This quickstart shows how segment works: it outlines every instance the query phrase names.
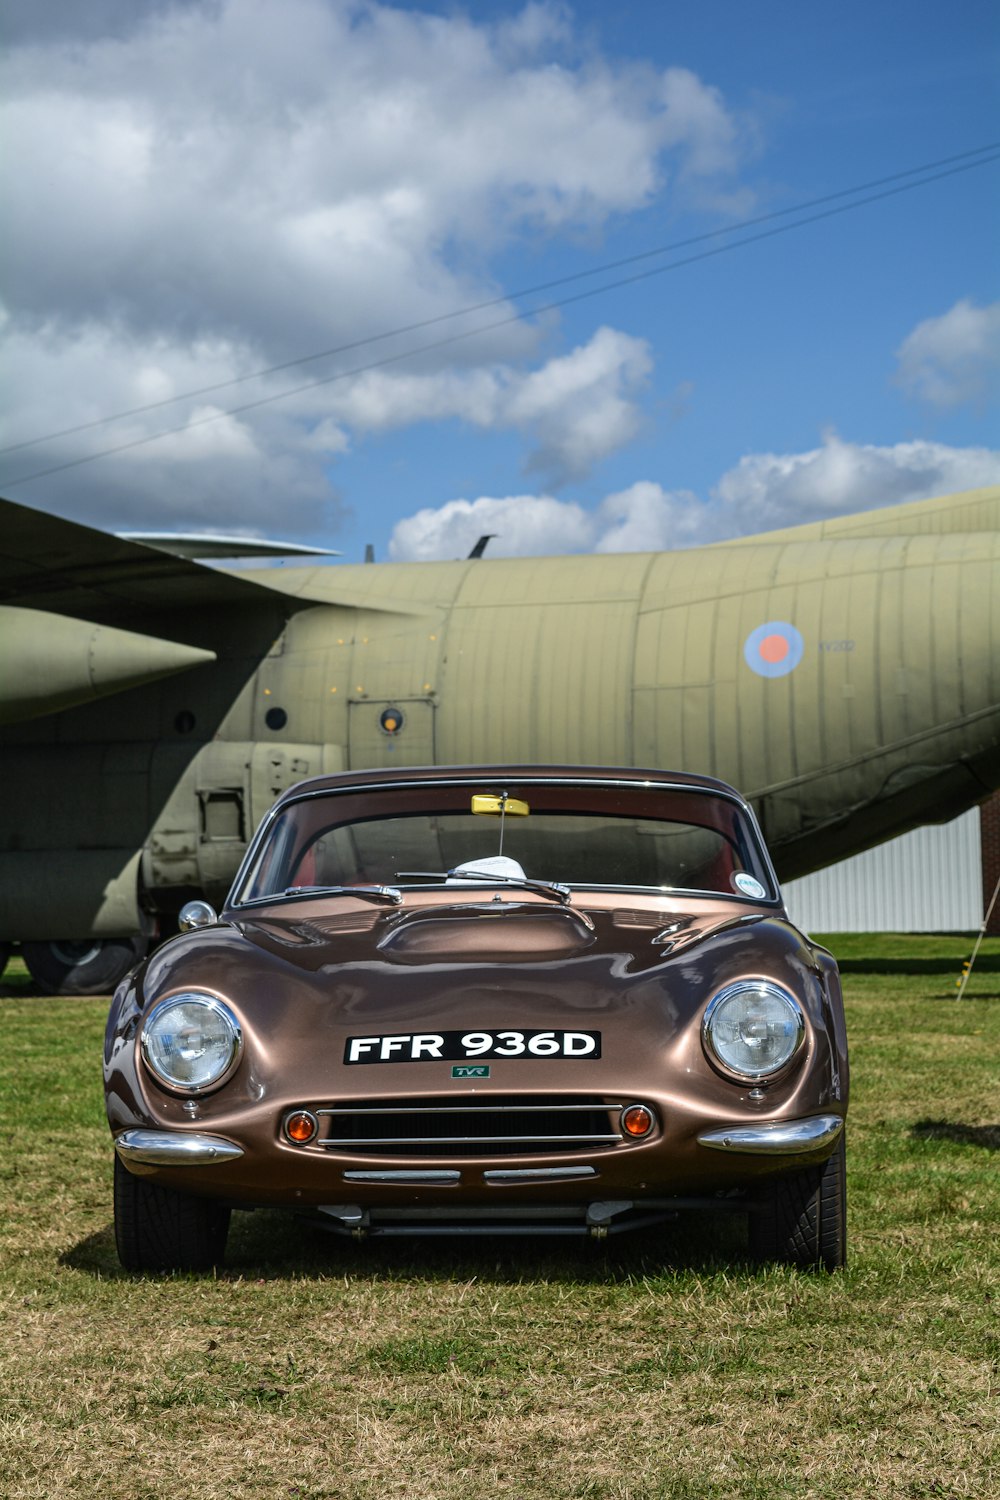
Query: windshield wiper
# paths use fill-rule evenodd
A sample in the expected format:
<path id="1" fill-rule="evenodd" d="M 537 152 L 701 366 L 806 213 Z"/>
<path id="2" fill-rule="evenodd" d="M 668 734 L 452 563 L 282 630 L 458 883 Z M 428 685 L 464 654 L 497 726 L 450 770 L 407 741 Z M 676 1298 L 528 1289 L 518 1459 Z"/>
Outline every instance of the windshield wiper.
<path id="1" fill-rule="evenodd" d="M 381 901 L 395 905 L 402 903 L 402 894 L 396 887 L 377 885 L 356 886 L 350 885 L 296 885 L 286 888 L 282 894 L 286 896 L 331 895 L 349 895 Z"/>
<path id="2" fill-rule="evenodd" d="M 456 885 L 465 883 L 473 885 L 481 883 L 485 885 L 502 884 L 518 889 L 525 889 L 558 901 L 562 904 L 568 904 L 572 896 L 571 888 L 565 884 L 502 874 L 490 871 L 478 871 L 474 869 L 462 868 L 461 872 L 399 871 L 396 878 L 413 878 L 437 880 L 446 882 L 450 880 Z"/>

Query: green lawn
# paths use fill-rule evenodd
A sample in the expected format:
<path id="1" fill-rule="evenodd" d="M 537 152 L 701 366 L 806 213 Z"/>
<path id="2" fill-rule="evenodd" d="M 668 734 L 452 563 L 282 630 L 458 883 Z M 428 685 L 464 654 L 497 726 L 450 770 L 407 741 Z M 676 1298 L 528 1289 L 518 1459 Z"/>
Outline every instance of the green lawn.
<path id="1" fill-rule="evenodd" d="M 0 1494 L 13 1500 L 57 1496 L 147 1500 L 295 1497 L 564 1500 L 766 1500 L 772 1497 L 986 1497 L 997 1493 L 1000 1372 L 1000 940 L 986 941 L 962 1004 L 953 998 L 971 938 L 850 936 L 829 940 L 843 962 L 852 1048 L 849 1166 L 850 1269 L 833 1277 L 746 1266 L 737 1225 L 709 1220 L 606 1242 L 380 1242 L 361 1248 L 277 1215 L 236 1215 L 224 1277 L 127 1279 L 114 1257 L 110 1200 L 111 1156 L 100 1097 L 100 1050 L 106 1001 L 35 998 L 24 974 L 9 968 L 0 995 L 0 1176 L 6 1212 L 0 1226 Z"/>

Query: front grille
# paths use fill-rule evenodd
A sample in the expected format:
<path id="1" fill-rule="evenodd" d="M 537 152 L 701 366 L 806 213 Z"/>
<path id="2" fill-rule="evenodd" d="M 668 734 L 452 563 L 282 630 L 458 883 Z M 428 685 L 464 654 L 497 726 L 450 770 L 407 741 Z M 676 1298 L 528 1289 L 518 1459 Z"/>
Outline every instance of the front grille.
<path id="1" fill-rule="evenodd" d="M 618 1120 L 623 1106 L 592 1098 L 563 1098 L 556 1101 L 539 1101 L 537 1097 L 497 1096 L 480 1099 L 449 1097 L 408 1102 L 376 1101 L 314 1109 L 320 1124 L 319 1146 L 346 1154 L 459 1158 L 494 1156 L 529 1156 L 609 1149 L 623 1142 Z"/>

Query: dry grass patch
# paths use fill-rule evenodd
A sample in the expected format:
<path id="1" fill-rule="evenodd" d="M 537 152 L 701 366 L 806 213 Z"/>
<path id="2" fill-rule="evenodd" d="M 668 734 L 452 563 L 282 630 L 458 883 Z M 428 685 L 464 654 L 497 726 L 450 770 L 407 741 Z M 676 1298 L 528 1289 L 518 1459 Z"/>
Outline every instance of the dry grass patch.
<path id="1" fill-rule="evenodd" d="M 997 1170 L 1000 943 L 991 942 L 961 1007 L 950 1001 L 961 958 L 960 943 L 872 939 L 847 951 L 846 983 L 855 1072 L 849 1148 L 851 1268 L 831 1278 L 745 1266 L 738 1223 L 709 1220 L 606 1242 L 382 1242 L 359 1248 L 277 1214 L 237 1215 L 224 1277 L 127 1279 L 117 1268 L 110 1224 L 110 1152 L 100 1101 L 99 1063 L 104 1001 L 0 998 L 0 1181 L 8 1210 L 0 1229 L 0 1493 L 15 1500 L 102 1496 L 115 1500 L 214 1500 L 231 1496 L 330 1500 L 504 1497 L 536 1500 L 839 1500 L 844 1494 L 917 1500 L 979 1499 L 997 1492 L 1000 1301 Z"/>

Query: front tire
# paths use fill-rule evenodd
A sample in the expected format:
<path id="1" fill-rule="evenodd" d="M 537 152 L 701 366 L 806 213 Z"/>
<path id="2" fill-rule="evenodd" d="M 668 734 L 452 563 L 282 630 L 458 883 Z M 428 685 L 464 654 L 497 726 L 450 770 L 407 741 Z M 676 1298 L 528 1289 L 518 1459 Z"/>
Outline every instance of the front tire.
<path id="1" fill-rule="evenodd" d="M 769 1182 L 749 1220 L 749 1244 L 751 1253 L 758 1261 L 775 1261 L 805 1269 L 823 1269 L 829 1272 L 846 1266 L 846 1142 L 843 1130 L 834 1151 L 824 1165 Z"/>
<path id="2" fill-rule="evenodd" d="M 150 943 L 146 936 L 138 934 L 132 937 L 116 939 L 89 939 L 81 941 L 56 940 L 22 943 L 22 955 L 35 984 L 48 993 L 64 995 L 90 995 L 110 993 L 118 983 L 147 952 Z"/>
<path id="3" fill-rule="evenodd" d="M 129 1172 L 116 1154 L 114 1184 L 114 1212 L 116 1244 L 120 1263 L 129 1272 L 209 1271 L 223 1262 L 231 1212 L 211 1200 L 175 1191 Z"/>

